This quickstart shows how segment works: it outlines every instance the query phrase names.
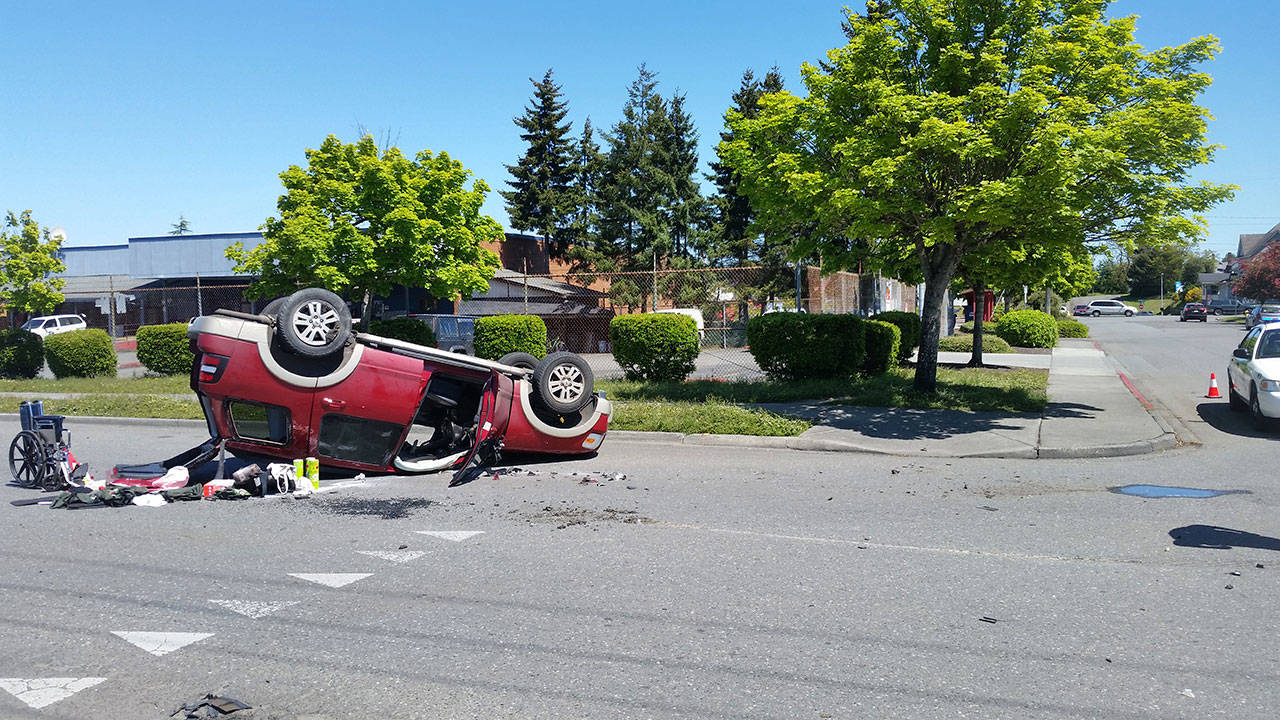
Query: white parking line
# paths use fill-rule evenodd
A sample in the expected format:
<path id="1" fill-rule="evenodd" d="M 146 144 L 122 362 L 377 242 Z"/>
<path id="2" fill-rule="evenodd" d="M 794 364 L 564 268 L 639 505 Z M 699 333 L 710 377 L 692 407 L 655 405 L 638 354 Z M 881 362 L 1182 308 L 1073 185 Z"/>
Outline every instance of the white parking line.
<path id="1" fill-rule="evenodd" d="M 288 607 L 298 604 L 301 601 L 259 601 L 216 599 L 210 599 L 211 602 L 232 611 L 254 619 L 262 618 Z"/>
<path id="2" fill-rule="evenodd" d="M 290 576 L 311 582 L 334 588 L 339 588 L 368 577 L 373 573 L 289 573 Z"/>
<path id="3" fill-rule="evenodd" d="M 80 691 L 104 682 L 107 678 L 95 677 L 81 678 L 55 677 L 30 679 L 10 678 L 0 678 L 0 688 L 13 695 L 33 709 L 39 709 L 68 697 Z"/>
<path id="4" fill-rule="evenodd" d="M 455 542 L 460 542 L 470 538 L 484 533 L 484 531 L 414 531 L 417 533 Z"/>
<path id="5" fill-rule="evenodd" d="M 214 633 L 189 633 L 167 632 L 133 631 L 112 631 L 113 634 L 121 638 L 147 652 L 156 656 L 162 656 L 186 646 L 212 636 Z"/>

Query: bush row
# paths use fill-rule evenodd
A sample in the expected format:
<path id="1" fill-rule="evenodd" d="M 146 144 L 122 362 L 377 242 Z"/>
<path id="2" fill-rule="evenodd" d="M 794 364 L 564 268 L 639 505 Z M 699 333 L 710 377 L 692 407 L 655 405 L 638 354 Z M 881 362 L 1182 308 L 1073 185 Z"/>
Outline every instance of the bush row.
<path id="1" fill-rule="evenodd" d="M 497 360 L 512 352 L 526 352 L 541 360 L 547 353 L 547 329 L 543 320 L 537 316 L 510 314 L 477 318 L 474 324 L 474 347 L 476 356 L 488 359 Z"/>
<path id="2" fill-rule="evenodd" d="M 949 352 L 972 352 L 974 336 L 970 334 L 959 334 L 943 338 L 939 342 L 939 350 Z M 1007 353 L 1012 352 L 1011 346 L 998 336 L 984 332 L 982 339 L 982 349 L 984 353 Z"/>
<path id="3" fill-rule="evenodd" d="M 615 316 L 610 322 L 609 333 L 613 355 L 629 380 L 660 381 L 681 381 L 693 371 L 700 347 L 696 322 L 689 316 L 672 313 L 647 313 Z"/>
<path id="4" fill-rule="evenodd" d="M 106 331 L 99 329 L 85 329 L 52 335 L 44 338 L 44 355 L 50 369 L 57 378 L 70 377 L 89 377 L 112 376 L 116 374 L 118 361 L 113 341 Z"/>
<path id="5" fill-rule="evenodd" d="M 883 373 L 899 362 L 902 332 L 897 324 L 850 315 L 816 315 L 773 313 L 748 320 L 747 336 L 750 351 L 757 364 L 773 379 L 786 380 L 850 376 L 859 372 L 868 374 Z"/>

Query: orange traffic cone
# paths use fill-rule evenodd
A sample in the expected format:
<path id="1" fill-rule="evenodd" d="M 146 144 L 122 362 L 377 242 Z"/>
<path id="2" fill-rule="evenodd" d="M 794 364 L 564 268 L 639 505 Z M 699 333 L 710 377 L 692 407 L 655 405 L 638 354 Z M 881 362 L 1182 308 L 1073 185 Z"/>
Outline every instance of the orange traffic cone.
<path id="1" fill-rule="evenodd" d="M 1216 375 L 1211 372 L 1210 386 L 1206 398 L 1221 398 L 1218 386 L 1216 380 Z"/>

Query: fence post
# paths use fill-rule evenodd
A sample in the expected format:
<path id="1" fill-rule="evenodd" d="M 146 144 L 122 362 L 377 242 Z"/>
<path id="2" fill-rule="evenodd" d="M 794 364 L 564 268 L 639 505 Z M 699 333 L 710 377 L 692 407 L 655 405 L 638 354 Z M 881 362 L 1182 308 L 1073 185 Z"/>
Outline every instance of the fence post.
<path id="1" fill-rule="evenodd" d="M 199 272 L 195 274 L 197 297 L 197 316 L 203 316 L 202 292 Z"/>

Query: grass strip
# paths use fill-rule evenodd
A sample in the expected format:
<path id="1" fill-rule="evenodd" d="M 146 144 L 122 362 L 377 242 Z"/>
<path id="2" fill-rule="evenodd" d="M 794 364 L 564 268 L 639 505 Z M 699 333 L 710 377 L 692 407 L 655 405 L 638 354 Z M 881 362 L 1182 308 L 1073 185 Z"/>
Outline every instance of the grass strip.
<path id="1" fill-rule="evenodd" d="M 718 434 L 764 436 L 797 436 L 812 426 L 810 422 L 787 417 L 763 410 L 739 407 L 722 401 L 712 400 L 703 402 L 622 401 L 615 404 L 615 413 L 610 423 L 610 430 L 662 431 L 690 434 Z"/>
<path id="2" fill-rule="evenodd" d="M 724 403 L 775 403 L 826 399 L 831 404 L 978 411 L 1037 412 L 1047 405 L 1048 371 L 1032 369 L 959 368 L 939 367 L 937 377 L 937 393 L 921 394 L 912 389 L 914 370 L 907 368 L 894 368 L 882 375 L 844 379 L 831 379 L 790 382 L 726 382 L 707 380 L 696 380 L 678 383 L 647 383 L 615 381 L 597 383 L 615 401 L 657 401 L 703 403 L 718 401 Z"/>
<path id="3" fill-rule="evenodd" d="M 33 379 L 0 379 L 0 392 L 21 392 L 36 395 L 40 393 L 140 394 L 182 394 L 191 392 L 189 376 L 184 375 L 152 376 L 132 378 L 106 377 L 95 378 Z"/>
<path id="4" fill-rule="evenodd" d="M 193 393 L 190 401 L 152 395 L 99 394 L 95 395 L 83 395 L 73 398 L 43 400 L 44 413 L 54 415 L 110 417 L 160 418 L 169 419 L 201 419 L 204 415 Z M 0 398 L 0 412 L 16 413 L 21 400 L 17 398 Z"/>

